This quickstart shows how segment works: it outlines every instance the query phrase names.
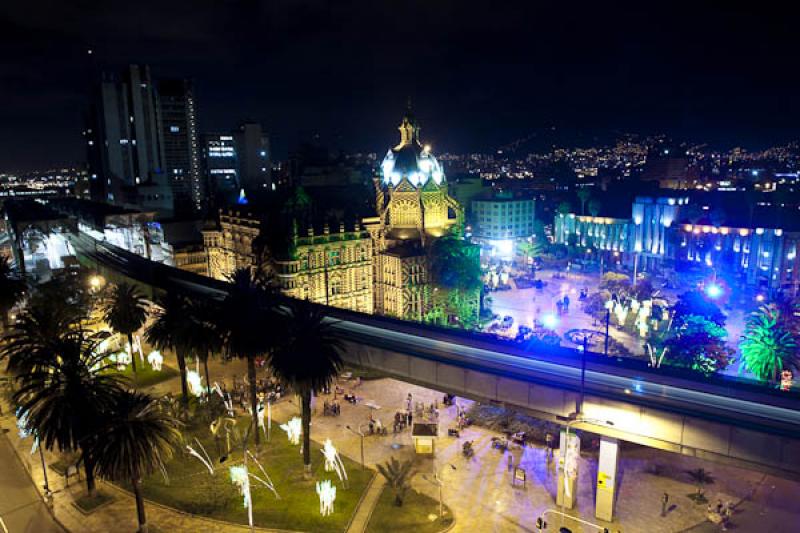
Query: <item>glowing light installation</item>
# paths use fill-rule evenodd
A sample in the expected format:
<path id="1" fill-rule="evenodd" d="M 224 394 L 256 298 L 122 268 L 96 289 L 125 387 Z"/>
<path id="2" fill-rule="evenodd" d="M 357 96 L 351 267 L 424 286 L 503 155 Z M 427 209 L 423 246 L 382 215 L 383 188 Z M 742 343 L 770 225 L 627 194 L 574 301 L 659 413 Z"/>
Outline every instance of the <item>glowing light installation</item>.
<path id="1" fill-rule="evenodd" d="M 325 458 L 325 471 L 335 471 L 339 478 L 344 483 L 347 479 L 347 474 L 343 463 L 336 449 L 333 445 L 331 439 L 326 439 L 321 452 Z"/>
<path id="2" fill-rule="evenodd" d="M 187 372 L 187 381 L 189 392 L 197 397 L 199 397 L 203 394 L 204 390 L 202 384 L 202 378 L 199 372 L 199 363 L 196 359 L 196 369 Z"/>
<path id="3" fill-rule="evenodd" d="M 203 455 L 197 452 L 195 448 L 190 445 L 186 445 L 186 448 L 190 455 L 195 457 L 202 462 L 204 466 L 208 469 L 210 475 L 214 475 L 214 471 L 211 460 L 208 454 L 200 441 L 195 437 L 195 441 L 203 453 Z"/>
<path id="4" fill-rule="evenodd" d="M 336 488 L 329 479 L 316 483 L 316 491 L 319 497 L 320 503 L 320 514 L 323 516 L 330 516 L 334 511 L 334 504 L 336 497 Z"/>
<path id="5" fill-rule="evenodd" d="M 286 433 L 290 443 L 297 446 L 300 442 L 300 438 L 302 433 L 302 420 L 298 417 L 294 417 L 287 422 L 287 423 L 280 426 Z"/>
<path id="6" fill-rule="evenodd" d="M 203 393 L 202 378 L 198 372 L 192 370 L 187 372 L 187 381 L 189 392 L 197 397 L 201 396 Z"/>
<path id="7" fill-rule="evenodd" d="M 122 371 L 132 362 L 132 358 L 130 354 L 126 351 L 122 351 L 115 355 L 117 356 L 112 356 L 112 358 L 116 364 L 118 370 Z"/>
<path id="8" fill-rule="evenodd" d="M 155 350 L 148 355 L 147 360 L 151 367 L 155 371 L 161 371 L 163 364 L 163 356 L 159 351 Z"/>
<path id="9" fill-rule="evenodd" d="M 223 393 L 219 384 L 215 382 L 212 390 L 216 392 L 221 398 L 230 417 L 235 417 L 232 401 L 229 394 Z"/>
<path id="10" fill-rule="evenodd" d="M 249 474 L 245 465 L 236 465 L 229 468 L 230 479 L 235 486 L 239 489 L 240 493 L 243 497 L 243 505 L 248 511 L 248 519 L 251 529 L 253 525 L 252 510 L 252 502 L 249 478 Z"/>

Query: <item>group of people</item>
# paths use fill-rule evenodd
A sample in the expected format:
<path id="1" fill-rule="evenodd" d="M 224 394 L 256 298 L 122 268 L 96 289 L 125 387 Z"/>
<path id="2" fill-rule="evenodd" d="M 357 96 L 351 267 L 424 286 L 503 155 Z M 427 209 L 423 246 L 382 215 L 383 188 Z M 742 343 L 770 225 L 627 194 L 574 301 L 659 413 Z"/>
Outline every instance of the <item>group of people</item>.
<path id="1" fill-rule="evenodd" d="M 726 531 L 730 521 L 734 506 L 732 502 L 727 500 L 724 504 L 720 498 L 714 507 L 710 503 L 707 508 L 707 515 L 709 520 L 713 523 L 721 525 L 722 531 Z"/>
<path id="2" fill-rule="evenodd" d="M 339 416 L 341 413 L 341 407 L 338 400 L 336 398 L 330 402 L 327 400 L 324 401 L 323 408 L 323 416 Z"/>
<path id="3" fill-rule="evenodd" d="M 219 382 L 221 392 L 225 397 L 230 399 L 233 404 L 238 405 L 243 411 L 248 408 L 250 401 L 250 387 L 247 378 L 241 379 L 234 375 L 231 389 L 229 390 L 224 379 Z M 256 380 L 256 393 L 260 402 L 276 403 L 285 393 L 283 385 L 273 376 L 263 379 Z"/>
<path id="4" fill-rule="evenodd" d="M 570 301 L 569 295 L 565 294 L 562 299 L 557 300 L 556 303 L 557 313 L 560 315 L 568 313 L 569 309 Z"/>

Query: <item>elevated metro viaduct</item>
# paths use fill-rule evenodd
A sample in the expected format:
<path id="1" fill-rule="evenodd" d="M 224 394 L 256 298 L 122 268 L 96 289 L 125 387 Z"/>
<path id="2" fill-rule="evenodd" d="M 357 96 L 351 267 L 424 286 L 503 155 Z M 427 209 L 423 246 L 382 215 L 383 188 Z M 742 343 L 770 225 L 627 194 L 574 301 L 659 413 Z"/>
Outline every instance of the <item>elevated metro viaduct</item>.
<path id="1" fill-rule="evenodd" d="M 582 415 L 569 425 L 612 439 L 619 439 L 664 450 L 765 471 L 785 477 L 800 478 L 800 395 L 753 386 L 735 378 L 721 377 L 705 380 L 667 369 L 651 370 L 643 361 L 611 360 L 592 352 L 586 355 L 583 400 L 581 409 L 581 352 L 567 348 L 534 349 L 477 335 L 331 308 L 326 311 L 347 348 L 343 354 L 346 361 L 402 380 L 477 400 L 500 402 L 523 409 L 540 418 L 564 423 L 579 410 Z M 166 266 L 79 234 L 72 240 L 83 259 L 158 289 L 175 289 L 221 300 L 230 288 L 227 283 Z"/>

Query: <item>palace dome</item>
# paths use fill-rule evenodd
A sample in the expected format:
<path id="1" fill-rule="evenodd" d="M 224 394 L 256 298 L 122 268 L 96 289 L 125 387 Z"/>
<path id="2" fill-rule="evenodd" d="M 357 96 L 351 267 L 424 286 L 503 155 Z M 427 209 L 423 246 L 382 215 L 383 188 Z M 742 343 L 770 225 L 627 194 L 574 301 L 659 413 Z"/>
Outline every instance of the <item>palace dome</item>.
<path id="1" fill-rule="evenodd" d="M 418 139 L 419 129 L 412 115 L 407 111 L 399 128 L 401 135 L 401 140 L 399 144 L 388 151 L 381 164 L 381 174 L 383 186 L 397 187 L 404 179 L 415 188 L 424 187 L 429 181 L 433 181 L 437 186 L 446 180 L 440 164 L 430 151 L 428 146 L 423 147 Z"/>

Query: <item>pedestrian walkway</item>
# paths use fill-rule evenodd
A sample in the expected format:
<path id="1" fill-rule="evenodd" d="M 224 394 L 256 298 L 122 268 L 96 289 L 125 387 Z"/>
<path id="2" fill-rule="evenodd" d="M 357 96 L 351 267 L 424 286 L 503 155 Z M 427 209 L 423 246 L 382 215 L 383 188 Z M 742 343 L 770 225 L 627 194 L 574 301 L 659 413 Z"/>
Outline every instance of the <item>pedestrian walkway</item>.
<path id="1" fill-rule="evenodd" d="M 56 522 L 44 503 L 33 481 L 15 452 L 8 438 L 14 427 L 13 419 L 4 416 L 0 421 L 0 452 L 0 511 L 0 531 L 6 530 L 10 533 L 23 532 L 50 533 L 63 533 L 64 531 Z"/>
<path id="2" fill-rule="evenodd" d="M 369 486 L 359 505 L 346 533 L 361 533 L 365 532 L 371 516 L 383 490 L 386 484 L 386 480 L 382 475 L 376 474 L 371 481 Z"/>

